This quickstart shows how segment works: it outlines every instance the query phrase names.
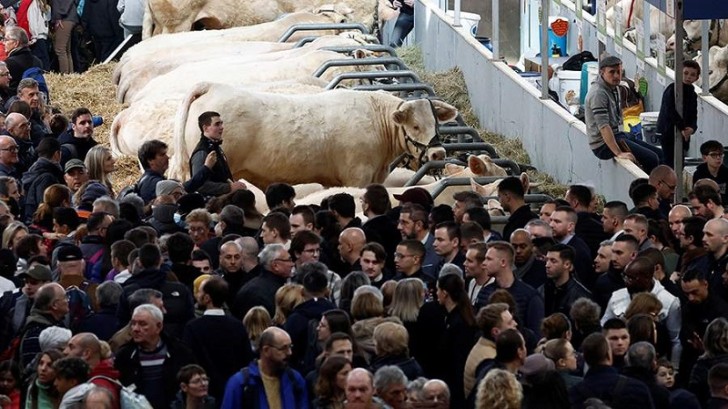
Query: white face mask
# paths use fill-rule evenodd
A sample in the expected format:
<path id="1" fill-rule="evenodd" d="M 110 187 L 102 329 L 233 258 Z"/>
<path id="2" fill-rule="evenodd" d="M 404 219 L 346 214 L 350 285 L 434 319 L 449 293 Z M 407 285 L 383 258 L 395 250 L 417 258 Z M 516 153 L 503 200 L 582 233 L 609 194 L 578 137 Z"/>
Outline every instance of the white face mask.
<path id="1" fill-rule="evenodd" d="M 174 213 L 173 217 L 175 224 L 181 224 L 182 220 L 182 216 L 178 213 Z"/>

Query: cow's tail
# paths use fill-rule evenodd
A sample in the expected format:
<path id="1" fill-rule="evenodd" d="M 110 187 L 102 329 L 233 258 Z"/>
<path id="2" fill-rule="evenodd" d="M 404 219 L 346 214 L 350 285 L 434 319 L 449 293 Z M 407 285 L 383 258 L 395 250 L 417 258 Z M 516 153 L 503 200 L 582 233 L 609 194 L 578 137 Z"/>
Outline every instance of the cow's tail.
<path id="1" fill-rule="evenodd" d="M 188 92 L 179 105 L 175 116 L 173 134 L 174 152 L 170 166 L 170 176 L 182 180 L 186 180 L 189 176 L 189 165 L 190 153 L 187 148 L 186 133 L 187 122 L 189 117 L 189 113 L 192 103 L 197 99 L 208 92 L 213 83 L 207 82 L 202 82 L 197 84 Z"/>
<path id="2" fill-rule="evenodd" d="M 123 119 L 126 110 L 122 110 L 119 114 L 116 115 L 112 123 L 110 130 L 109 141 L 112 152 L 115 155 L 122 155 L 123 153 L 118 140 Z"/>
<path id="3" fill-rule="evenodd" d="M 145 3 L 145 9 L 143 18 L 142 29 L 142 41 L 153 36 L 154 26 L 154 17 L 151 5 L 152 0 L 146 0 Z"/>

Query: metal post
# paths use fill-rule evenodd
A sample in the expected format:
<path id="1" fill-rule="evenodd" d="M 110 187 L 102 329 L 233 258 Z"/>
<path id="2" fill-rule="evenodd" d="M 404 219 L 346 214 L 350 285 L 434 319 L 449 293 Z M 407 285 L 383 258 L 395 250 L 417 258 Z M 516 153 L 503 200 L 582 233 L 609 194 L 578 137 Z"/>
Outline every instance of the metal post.
<path id="1" fill-rule="evenodd" d="M 652 7 L 648 1 L 644 0 L 638 0 L 643 1 L 644 5 L 643 18 L 643 41 L 645 53 L 645 58 L 648 58 L 652 56 L 651 49 L 651 37 L 652 31 L 650 15 Z M 669 0 L 667 1 L 673 1 Z"/>
<path id="2" fill-rule="evenodd" d="M 454 19 L 453 26 L 458 27 L 462 26 L 461 25 L 460 19 L 461 7 L 461 0 L 455 0 L 454 5 Z"/>
<path id="3" fill-rule="evenodd" d="M 549 49 L 548 29 L 549 13 L 550 0 L 541 0 L 541 6 L 542 10 L 541 17 L 541 42 L 540 46 L 541 54 L 541 78 L 542 84 L 541 95 L 541 99 L 549 99 L 548 88 Z"/>
<path id="4" fill-rule="evenodd" d="M 703 20 L 701 23 L 702 34 L 701 41 L 701 66 L 703 73 L 701 76 L 701 83 L 702 95 L 706 96 L 710 95 L 710 81 L 709 75 L 704 74 L 707 73 L 709 68 L 709 47 L 710 25 L 710 20 Z"/>
<path id="5" fill-rule="evenodd" d="M 491 41 L 493 58 L 500 61 L 499 40 L 499 12 L 500 0 L 492 0 L 492 26 Z"/>
<path id="6" fill-rule="evenodd" d="M 683 164 L 683 139 L 680 131 L 676 126 L 674 129 L 675 142 L 674 147 L 674 156 L 675 160 L 674 169 L 677 175 L 677 183 L 674 202 L 679 204 L 684 196 L 684 187 L 682 182 Z M 683 64 L 684 54 L 682 46 L 675 46 L 675 105 L 676 111 L 679 117 L 683 117 Z M 675 38 L 680 39 L 685 37 L 683 23 L 683 17 L 684 5 L 683 0 L 668 0 L 675 2 Z"/>

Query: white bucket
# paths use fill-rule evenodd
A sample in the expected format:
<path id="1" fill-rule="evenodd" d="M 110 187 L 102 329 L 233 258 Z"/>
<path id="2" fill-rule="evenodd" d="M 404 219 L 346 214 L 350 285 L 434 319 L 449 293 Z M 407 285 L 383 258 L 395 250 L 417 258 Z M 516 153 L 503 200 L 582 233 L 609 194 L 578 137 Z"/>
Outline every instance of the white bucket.
<path id="1" fill-rule="evenodd" d="M 474 37 L 477 36 L 478 26 L 481 16 L 478 14 L 460 11 L 460 21 L 462 26 L 471 33 Z M 446 12 L 448 16 L 454 18 L 454 10 L 450 10 Z"/>
<path id="2" fill-rule="evenodd" d="M 639 115 L 642 128 L 642 132 L 643 140 L 648 143 L 654 145 L 659 146 L 661 142 L 657 133 L 657 123 L 659 112 L 644 112 Z"/>

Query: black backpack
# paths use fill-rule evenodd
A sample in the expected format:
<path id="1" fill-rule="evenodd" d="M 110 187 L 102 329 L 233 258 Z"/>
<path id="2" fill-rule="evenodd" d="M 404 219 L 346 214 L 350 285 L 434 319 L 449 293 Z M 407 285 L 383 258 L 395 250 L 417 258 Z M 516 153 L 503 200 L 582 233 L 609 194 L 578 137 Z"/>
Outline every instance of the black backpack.
<path id="1" fill-rule="evenodd" d="M 572 71 L 581 71 L 584 63 L 598 61 L 590 51 L 584 51 L 574 55 L 562 64 L 562 69 Z"/>
<path id="2" fill-rule="evenodd" d="M 136 194 L 140 196 L 140 188 L 145 179 L 149 176 L 145 174 L 140 180 L 131 185 L 125 187 L 121 190 L 117 196 L 117 200 L 120 200 L 132 193 Z"/>

